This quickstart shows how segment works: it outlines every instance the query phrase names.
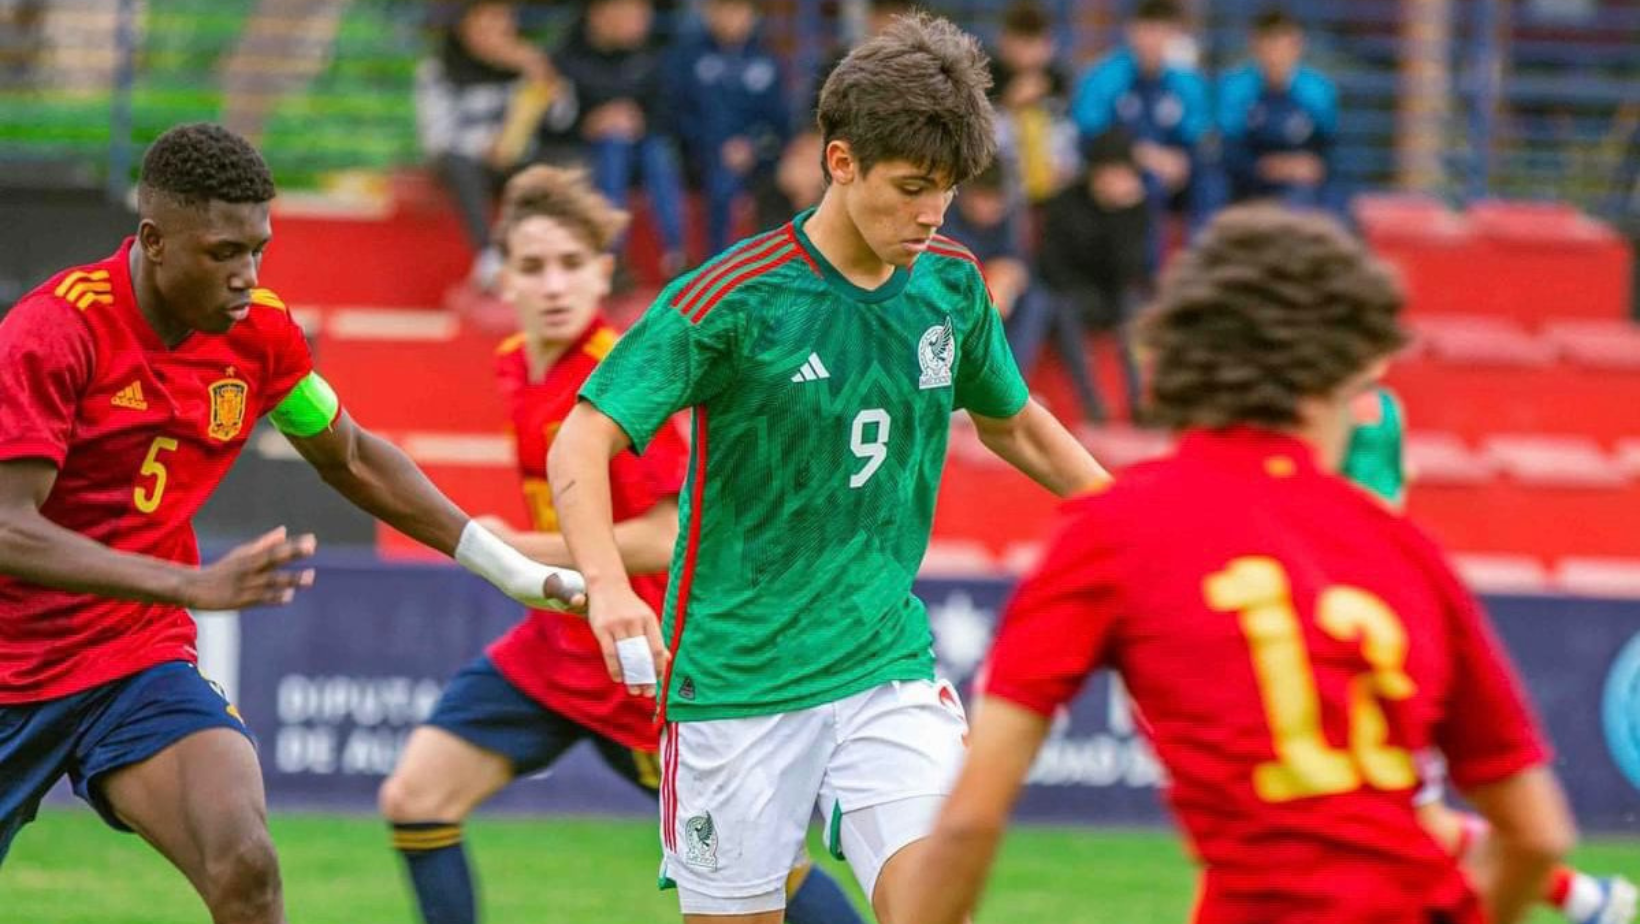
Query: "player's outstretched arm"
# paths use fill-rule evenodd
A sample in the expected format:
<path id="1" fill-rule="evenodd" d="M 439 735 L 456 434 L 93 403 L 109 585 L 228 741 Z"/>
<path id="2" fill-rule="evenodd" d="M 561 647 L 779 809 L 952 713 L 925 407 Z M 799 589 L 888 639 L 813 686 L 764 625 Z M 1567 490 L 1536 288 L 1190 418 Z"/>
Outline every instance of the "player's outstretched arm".
<path id="1" fill-rule="evenodd" d="M 318 471 L 324 481 L 361 509 L 429 547 L 450 556 L 515 599 L 530 606 L 574 610 L 584 606 L 584 587 L 577 573 L 544 565 L 526 558 L 478 524 L 448 499 L 399 448 L 359 427 L 344 410 L 325 428 L 304 437 L 286 430 L 286 436 L 301 455 Z"/>
<path id="2" fill-rule="evenodd" d="M 991 418 L 969 412 L 981 441 L 989 450 L 1032 479 L 1060 497 L 1069 497 L 1109 481 L 1110 475 L 1057 419 L 1032 398 L 1011 418 Z"/>
<path id="3" fill-rule="evenodd" d="M 1522 920 L 1543 894 L 1550 871 L 1574 845 L 1575 825 L 1558 782 L 1547 768 L 1539 765 L 1488 784 L 1464 789 L 1463 794 L 1491 826 L 1491 835 L 1481 843 L 1482 855 L 1475 864 L 1476 887 L 1488 908 L 1488 921 L 1507 924 Z"/>
<path id="4" fill-rule="evenodd" d="M 624 567 L 629 574 L 647 574 L 663 572 L 669 568 L 678 533 L 678 504 L 674 495 L 658 502 L 643 514 L 614 524 L 613 534 Z M 563 567 L 575 567 L 565 536 L 560 532 L 514 531 L 497 517 L 480 516 L 478 522 L 524 554 L 544 564 Z"/>
<path id="5" fill-rule="evenodd" d="M 924 924 L 962 924 L 975 909 L 1014 804 L 1036 754 L 1051 727 L 1048 718 L 1000 697 L 984 697 L 976 711 L 965 764 L 952 792 L 946 800 L 915 874 L 909 903 L 900 919 Z"/>
<path id="6" fill-rule="evenodd" d="M 648 695 L 654 692 L 659 674 L 665 670 L 666 654 L 654 611 L 633 592 L 614 531 L 608 461 L 631 443 L 619 424 L 584 400 L 567 417 L 548 453 L 547 470 L 563 533 L 573 558 L 585 576 L 589 597 L 589 620 L 600 645 L 612 681 L 626 684 L 630 693 Z"/>
<path id="7" fill-rule="evenodd" d="M 207 567 L 195 568 L 142 555 L 117 551 L 46 519 L 39 511 L 55 484 L 57 470 L 48 459 L 18 459 L 0 462 L 0 572 L 43 586 L 121 599 L 177 604 L 202 609 L 233 609 L 290 602 L 296 590 L 313 584 L 313 569 L 285 570 L 285 566 L 313 555 L 317 544 L 312 534 L 289 538 L 283 526 L 235 549 Z"/>

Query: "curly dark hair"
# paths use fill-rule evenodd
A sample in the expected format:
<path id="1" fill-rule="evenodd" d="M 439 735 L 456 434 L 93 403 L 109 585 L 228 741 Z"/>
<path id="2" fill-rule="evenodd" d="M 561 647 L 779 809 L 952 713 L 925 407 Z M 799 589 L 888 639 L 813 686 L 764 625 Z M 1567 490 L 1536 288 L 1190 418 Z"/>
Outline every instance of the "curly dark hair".
<path id="1" fill-rule="evenodd" d="M 996 148 L 993 110 L 986 96 L 991 83 L 987 59 L 976 40 L 947 21 L 921 12 L 897 17 L 885 31 L 856 48 L 830 73 L 819 96 L 818 121 L 824 145 L 834 140 L 847 140 L 862 173 L 887 160 L 905 160 L 961 183 L 978 174 L 992 159 Z"/>
<path id="2" fill-rule="evenodd" d="M 153 194 L 163 194 L 186 206 L 196 207 L 211 201 L 234 203 L 263 203 L 275 197 L 276 189 L 266 163 L 251 144 L 235 133 L 217 124 L 200 122 L 176 126 L 161 134 L 148 149 L 143 161 L 139 186 L 139 207 L 145 211 Z"/>
<path id="3" fill-rule="evenodd" d="M 585 170 L 536 164 L 516 174 L 506 184 L 492 238 L 504 257 L 508 255 L 508 238 L 512 230 L 530 217 L 546 217 L 562 224 L 594 251 L 602 253 L 610 249 L 629 222 L 627 213 L 615 207 L 590 184 Z"/>
<path id="4" fill-rule="evenodd" d="M 1326 395 L 1407 343 L 1408 335 L 1397 321 L 1404 302 L 1400 286 L 1390 270 L 1332 220 L 1313 213 L 1298 213 L 1270 205 L 1247 205 L 1224 210 L 1165 273 L 1157 296 L 1136 321 L 1135 340 L 1149 373 L 1148 406 L 1157 423 L 1179 427 L 1222 427 L 1244 423 L 1285 429 L 1299 423 L 1299 400 Z"/>

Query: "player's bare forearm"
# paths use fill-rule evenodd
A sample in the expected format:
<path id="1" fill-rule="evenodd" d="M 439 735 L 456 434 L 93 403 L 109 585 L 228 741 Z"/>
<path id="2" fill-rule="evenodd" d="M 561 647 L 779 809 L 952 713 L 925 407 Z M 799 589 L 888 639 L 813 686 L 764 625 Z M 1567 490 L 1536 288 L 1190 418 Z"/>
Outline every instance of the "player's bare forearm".
<path id="1" fill-rule="evenodd" d="M 1054 416 L 1032 398 L 1019 413 L 1009 418 L 992 418 L 971 414 L 981 441 L 993 453 L 1058 496 L 1069 497 L 1108 482 L 1111 476 Z"/>
<path id="2" fill-rule="evenodd" d="M 615 541 L 624 566 L 629 574 L 646 574 L 662 572 L 669 568 L 678 532 L 678 507 L 674 497 L 655 505 L 640 516 L 614 524 L 613 532 Z M 545 564 L 563 567 L 574 567 L 574 561 L 563 533 L 541 532 L 507 532 L 503 537 L 522 553 Z"/>
<path id="3" fill-rule="evenodd" d="M 143 602 L 189 604 L 187 588 L 195 569 L 143 555 L 120 552 L 47 520 L 34 505 L 7 501 L 0 511 L 0 572 L 43 587 Z"/>
<path id="4" fill-rule="evenodd" d="M 324 481 L 356 506 L 408 536 L 444 554 L 452 556 L 469 517 L 445 496 L 401 449 L 357 426 L 344 411 L 332 428 L 308 438 L 289 437 L 296 449 L 318 472 Z"/>
<path id="5" fill-rule="evenodd" d="M 589 593 L 597 594 L 598 587 L 615 583 L 630 584 L 615 535 L 609 475 L 609 460 L 629 444 L 624 431 L 607 416 L 588 403 L 582 402 L 567 416 L 548 453 L 547 470 L 560 525 L 574 561 L 586 579 Z"/>
<path id="6" fill-rule="evenodd" d="M 1550 870 L 1570 851 L 1576 839 L 1575 825 L 1558 782 L 1547 768 L 1535 767 L 1496 782 L 1464 790 L 1464 794 L 1491 826 L 1491 832 L 1479 848 L 1486 854 L 1473 866 L 1481 880 L 1475 884 L 1489 911 L 1488 920 L 1501 924 L 1512 924 L 1523 919 L 1542 894 Z"/>
<path id="7" fill-rule="evenodd" d="M 964 768 L 937 821 L 915 879 L 907 920 L 923 924 L 962 924 L 977 905 L 1011 812 L 1035 755 L 1049 729 L 1048 719 L 1006 700 L 986 697 L 977 709 Z"/>

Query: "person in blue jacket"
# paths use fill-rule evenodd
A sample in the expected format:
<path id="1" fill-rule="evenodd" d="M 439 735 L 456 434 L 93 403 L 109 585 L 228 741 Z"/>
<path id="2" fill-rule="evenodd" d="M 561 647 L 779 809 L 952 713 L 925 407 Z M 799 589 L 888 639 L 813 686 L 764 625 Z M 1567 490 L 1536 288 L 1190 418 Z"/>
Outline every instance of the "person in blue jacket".
<path id="1" fill-rule="evenodd" d="M 683 40 L 673 53 L 668 85 L 676 128 L 691 168 L 700 181 L 708 203 L 708 232 L 710 253 L 719 253 L 736 237 L 733 226 L 733 207 L 736 200 L 754 181 L 771 175 L 792 130 L 780 63 L 758 38 L 758 9 L 754 0 L 706 0 L 701 9 L 704 30 Z"/>
<path id="2" fill-rule="evenodd" d="M 1300 62 L 1304 51 L 1304 32 L 1300 23 L 1284 10 L 1272 7 L 1257 15 L 1251 29 L 1251 61 L 1223 77 L 1218 102 L 1218 125 L 1223 146 L 1223 161 L 1233 201 L 1257 198 L 1276 198 L 1297 206 L 1339 210 L 1332 158 L 1338 123 L 1338 93 L 1331 79 Z"/>
<path id="3" fill-rule="evenodd" d="M 1071 117 L 1085 143 L 1115 126 L 1133 139 L 1133 153 L 1141 171 L 1152 216 L 1150 259 L 1153 268 L 1160 259 L 1161 213 L 1170 210 L 1187 212 L 1194 223 L 1207 217 L 1211 186 L 1202 142 L 1213 121 L 1206 81 L 1193 67 L 1170 60 L 1170 54 L 1183 40 L 1183 14 L 1175 0 L 1140 0 L 1124 27 L 1124 45 L 1094 65 L 1081 79 L 1071 105 Z"/>

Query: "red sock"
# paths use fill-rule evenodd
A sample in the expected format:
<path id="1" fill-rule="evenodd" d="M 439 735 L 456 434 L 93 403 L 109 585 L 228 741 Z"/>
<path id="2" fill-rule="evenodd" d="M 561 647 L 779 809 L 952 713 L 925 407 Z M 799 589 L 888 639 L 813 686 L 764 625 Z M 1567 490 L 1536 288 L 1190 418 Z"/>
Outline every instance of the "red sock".
<path id="1" fill-rule="evenodd" d="M 1548 887 L 1545 894 L 1545 900 L 1555 908 L 1563 908 L 1570 895 L 1575 876 L 1574 871 L 1563 865 L 1557 865 L 1551 872 Z"/>

